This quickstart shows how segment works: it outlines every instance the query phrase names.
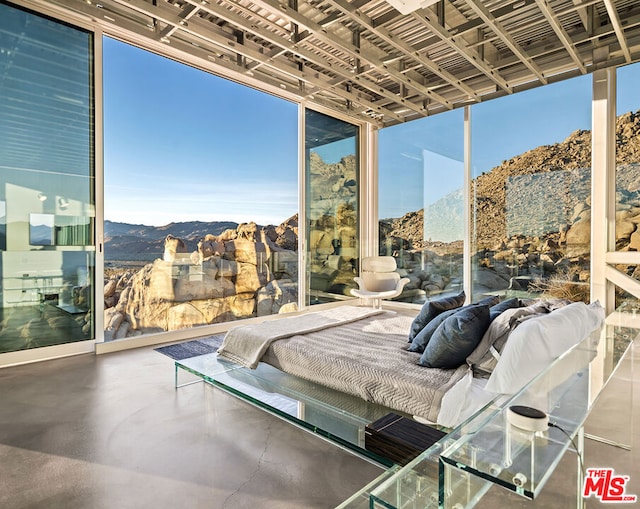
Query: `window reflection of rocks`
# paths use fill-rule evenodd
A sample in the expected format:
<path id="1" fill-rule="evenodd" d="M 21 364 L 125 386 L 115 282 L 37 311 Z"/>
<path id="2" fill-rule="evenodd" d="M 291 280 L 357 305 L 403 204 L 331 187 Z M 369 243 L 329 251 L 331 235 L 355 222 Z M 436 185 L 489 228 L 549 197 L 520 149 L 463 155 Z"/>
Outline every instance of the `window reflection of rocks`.
<path id="1" fill-rule="evenodd" d="M 325 163 L 317 152 L 310 151 L 310 160 L 309 241 L 310 259 L 309 263 L 311 303 L 332 300 L 337 296 L 350 296 L 349 290 L 356 287 L 353 279 L 356 274 L 358 254 L 357 203 L 357 157 L 352 154 L 344 156 L 338 163 Z"/>

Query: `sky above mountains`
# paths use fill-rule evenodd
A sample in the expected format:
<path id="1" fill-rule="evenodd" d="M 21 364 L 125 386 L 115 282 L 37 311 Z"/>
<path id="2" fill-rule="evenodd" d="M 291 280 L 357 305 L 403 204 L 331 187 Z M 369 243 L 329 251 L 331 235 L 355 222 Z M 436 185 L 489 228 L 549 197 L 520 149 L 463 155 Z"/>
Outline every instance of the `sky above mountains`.
<path id="1" fill-rule="evenodd" d="M 228 221 L 278 224 L 298 211 L 298 118 L 297 105 L 105 37 L 104 60 L 105 217 L 110 220 L 137 224 L 158 225 L 183 221 Z M 577 129 L 591 129 L 591 75 L 587 75 L 475 105 L 471 109 L 472 131 L 471 135 L 472 175 L 477 176 L 510 158 L 538 146 L 560 142 Z M 399 217 L 409 211 L 415 211 L 462 187 L 464 154 L 463 109 L 380 130 L 380 217 Z M 618 70 L 618 114 L 639 109 L 640 102 L 636 92 L 640 78 L 640 63 Z M 327 162 L 333 163 L 330 147 L 317 150 Z"/>
<path id="2" fill-rule="evenodd" d="M 192 220 L 279 223 L 296 213 L 298 206 L 297 145 L 297 106 L 288 102 L 108 38 L 104 38 L 104 65 L 105 217 L 110 220 L 129 223 L 155 225 Z"/>

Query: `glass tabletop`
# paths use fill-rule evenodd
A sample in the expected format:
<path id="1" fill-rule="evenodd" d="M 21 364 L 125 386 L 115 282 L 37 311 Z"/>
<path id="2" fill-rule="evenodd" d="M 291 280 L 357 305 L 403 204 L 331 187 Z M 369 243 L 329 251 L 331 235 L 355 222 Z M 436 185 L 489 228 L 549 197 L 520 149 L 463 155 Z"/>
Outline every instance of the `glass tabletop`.
<path id="1" fill-rule="evenodd" d="M 199 378 L 198 382 L 202 380 L 212 381 L 214 377 L 222 373 L 240 368 L 240 366 L 224 359 L 220 357 L 215 353 L 197 356 L 175 361 L 175 387 L 181 387 L 195 382 L 192 381 L 184 383 L 179 383 L 179 374 L 181 369 L 194 375 Z"/>

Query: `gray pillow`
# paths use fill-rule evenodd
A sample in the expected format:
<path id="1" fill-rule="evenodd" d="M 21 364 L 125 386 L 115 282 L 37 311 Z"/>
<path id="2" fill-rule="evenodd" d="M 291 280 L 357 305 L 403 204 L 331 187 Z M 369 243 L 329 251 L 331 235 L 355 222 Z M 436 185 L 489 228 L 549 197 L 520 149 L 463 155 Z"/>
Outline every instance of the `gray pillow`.
<path id="1" fill-rule="evenodd" d="M 492 306 L 498 305 L 500 302 L 500 298 L 497 296 L 488 296 L 481 300 L 473 303 L 475 305 L 483 305 L 491 307 Z"/>
<path id="2" fill-rule="evenodd" d="M 433 334 L 424 351 L 418 363 L 424 367 L 451 369 L 464 364 L 466 359 L 476 348 L 490 324 L 490 315 L 489 306 L 475 304 L 453 314 L 441 323 Z"/>
<path id="3" fill-rule="evenodd" d="M 426 302 L 417 316 L 416 316 L 411 325 L 408 341 L 411 343 L 417 334 L 434 318 L 441 313 L 448 310 L 459 308 L 464 304 L 465 298 L 465 294 L 463 290 L 461 293 L 455 296 L 445 297 L 435 300 Z"/>
<path id="4" fill-rule="evenodd" d="M 498 359 L 508 339 L 510 333 L 523 321 L 527 319 L 549 313 L 547 305 L 544 301 L 539 301 L 532 305 L 524 307 L 508 309 L 506 310 L 493 320 L 479 343 L 475 349 L 466 359 L 467 363 L 472 369 L 474 378 L 488 378 L 497 364 Z"/>
<path id="5" fill-rule="evenodd" d="M 521 307 L 520 300 L 517 298 L 510 298 L 512 299 L 505 300 L 495 305 L 491 306 L 490 311 L 490 320 L 492 321 L 496 319 L 500 314 L 509 309 L 517 308 Z"/>

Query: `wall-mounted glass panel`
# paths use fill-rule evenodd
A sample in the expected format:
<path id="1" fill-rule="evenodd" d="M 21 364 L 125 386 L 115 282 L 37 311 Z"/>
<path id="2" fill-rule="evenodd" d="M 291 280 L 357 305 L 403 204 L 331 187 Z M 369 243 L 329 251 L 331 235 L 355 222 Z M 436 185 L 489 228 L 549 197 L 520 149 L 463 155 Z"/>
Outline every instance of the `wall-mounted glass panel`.
<path id="1" fill-rule="evenodd" d="M 637 227 L 640 223 L 640 97 L 637 90 L 640 85 L 640 64 L 636 63 L 617 69 L 617 80 L 616 131 L 615 135 L 616 147 L 616 251 L 640 251 L 640 231 Z M 638 266 L 625 267 L 623 271 L 639 279 L 634 273 L 638 272 Z"/>
<path id="2" fill-rule="evenodd" d="M 298 111 L 296 105 L 112 39 L 104 38 L 105 196 L 105 341 L 292 311 L 297 310 L 298 246 L 297 208 L 298 204 Z"/>
<path id="3" fill-rule="evenodd" d="M 486 294 L 529 297 L 538 296 L 558 297 L 589 301 L 591 206 L 590 202 L 591 162 L 591 77 L 584 76 L 475 105 L 471 107 L 472 145 L 472 271 L 474 300 Z"/>
<path id="4" fill-rule="evenodd" d="M 307 238 L 307 304 L 315 304 L 349 298 L 351 289 L 357 287 L 353 278 L 358 275 L 359 246 L 358 237 L 359 212 L 358 207 L 359 168 L 358 145 L 359 128 L 353 124 L 310 110 L 305 110 L 305 151 Z"/>
<path id="5" fill-rule="evenodd" d="M 93 120 L 93 38 L 88 32 L 0 3 L 0 342 L 0 353 L 84 340 L 93 338 L 93 284 L 95 261 L 95 246 L 92 226 L 95 215 L 94 198 Z M 82 235 L 68 235 L 68 227 L 82 231 Z"/>
<path id="6" fill-rule="evenodd" d="M 395 256 L 399 272 L 410 280 L 397 300 L 417 303 L 461 291 L 463 283 L 464 198 L 464 125 L 463 110 L 459 109 L 431 117 L 382 129 L 379 133 L 379 254 Z"/>

